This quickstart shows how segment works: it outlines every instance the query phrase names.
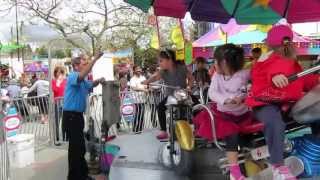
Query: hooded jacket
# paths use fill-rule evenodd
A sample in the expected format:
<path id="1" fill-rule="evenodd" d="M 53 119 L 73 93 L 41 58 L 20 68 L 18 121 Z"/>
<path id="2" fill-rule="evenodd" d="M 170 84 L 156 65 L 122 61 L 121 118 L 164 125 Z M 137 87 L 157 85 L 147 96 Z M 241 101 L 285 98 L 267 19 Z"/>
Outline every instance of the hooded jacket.
<path id="1" fill-rule="evenodd" d="M 295 61 L 284 57 L 272 51 L 260 57 L 257 63 L 256 62 L 252 68 L 251 73 L 252 84 L 251 89 L 246 100 L 246 104 L 250 107 L 254 108 L 255 107 L 266 105 L 266 104 L 277 103 L 283 104 L 292 101 L 298 101 L 302 96 L 303 98 L 304 93 L 310 90 L 318 83 L 319 75 L 308 75 L 300 78 L 292 82 L 287 86 L 283 88 L 278 88 L 272 83 L 272 78 L 277 75 L 282 74 L 288 77 L 291 75 L 298 73 L 302 71 L 302 67 Z"/>

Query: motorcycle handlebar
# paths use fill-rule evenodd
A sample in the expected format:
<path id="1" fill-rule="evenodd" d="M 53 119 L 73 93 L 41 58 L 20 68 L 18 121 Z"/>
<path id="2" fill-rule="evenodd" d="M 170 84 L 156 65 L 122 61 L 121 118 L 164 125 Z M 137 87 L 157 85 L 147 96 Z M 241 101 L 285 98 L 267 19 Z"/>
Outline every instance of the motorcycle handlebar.
<path id="1" fill-rule="evenodd" d="M 163 84 L 155 83 L 150 83 L 149 86 L 154 86 L 166 88 L 171 89 L 177 90 L 182 89 L 176 86 L 172 86 Z"/>
<path id="2" fill-rule="evenodd" d="M 290 76 L 288 78 L 289 82 L 291 82 L 297 80 L 297 79 L 302 77 L 313 73 L 320 70 L 320 65 L 319 65 L 317 66 L 316 66 L 301 72 Z"/>

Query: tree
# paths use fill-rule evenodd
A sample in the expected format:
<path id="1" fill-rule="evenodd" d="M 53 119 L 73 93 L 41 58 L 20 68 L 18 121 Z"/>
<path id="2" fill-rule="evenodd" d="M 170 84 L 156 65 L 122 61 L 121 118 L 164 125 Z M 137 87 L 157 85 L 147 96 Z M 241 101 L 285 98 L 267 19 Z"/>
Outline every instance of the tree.
<path id="1" fill-rule="evenodd" d="M 27 16 L 30 16 L 31 21 L 39 22 L 39 18 L 56 30 L 61 36 L 64 39 L 74 47 L 84 49 L 88 54 L 92 54 L 96 49 L 102 46 L 109 46 L 110 41 L 108 41 L 115 31 L 120 31 L 125 28 L 144 27 L 146 26 L 146 14 L 127 4 L 122 2 L 111 0 L 32 0 L 6 0 L 1 4 L 1 7 L 9 7 L 4 10 L 10 10 L 14 8 L 16 4 L 23 9 Z M 90 43 L 87 42 L 89 38 Z"/>
<path id="2" fill-rule="evenodd" d="M 66 55 L 65 51 L 64 51 L 60 49 L 59 49 L 55 51 L 53 57 L 60 59 L 62 59 L 66 57 Z"/>
<path id="3" fill-rule="evenodd" d="M 41 46 L 41 47 L 36 49 L 36 54 L 41 57 L 48 57 L 48 51 L 46 47 L 45 46 Z"/>
<path id="4" fill-rule="evenodd" d="M 158 63 L 157 61 L 158 51 L 158 50 L 152 48 L 144 49 L 138 48 L 140 49 L 136 49 L 136 51 L 134 53 L 135 64 L 137 64 L 144 67 L 149 67 L 154 65 Z"/>

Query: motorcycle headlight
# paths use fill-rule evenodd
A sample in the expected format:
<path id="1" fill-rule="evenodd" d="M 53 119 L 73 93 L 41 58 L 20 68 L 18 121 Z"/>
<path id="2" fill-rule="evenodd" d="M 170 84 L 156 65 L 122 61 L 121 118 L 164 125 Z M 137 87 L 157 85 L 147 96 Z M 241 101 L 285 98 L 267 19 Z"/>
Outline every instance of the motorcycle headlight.
<path id="1" fill-rule="evenodd" d="M 188 95 L 187 91 L 183 90 L 176 90 L 174 93 L 174 97 L 179 101 L 183 101 L 188 99 Z"/>

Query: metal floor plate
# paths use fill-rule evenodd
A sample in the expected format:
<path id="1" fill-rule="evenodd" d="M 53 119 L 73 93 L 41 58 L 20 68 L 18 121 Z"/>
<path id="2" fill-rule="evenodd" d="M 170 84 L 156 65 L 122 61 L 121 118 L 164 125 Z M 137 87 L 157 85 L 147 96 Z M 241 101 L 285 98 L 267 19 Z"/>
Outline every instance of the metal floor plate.
<path id="1" fill-rule="evenodd" d="M 119 156 L 112 165 L 110 173 L 109 180 L 177 180 L 191 180 L 186 177 L 177 176 L 174 172 L 167 169 L 160 164 L 159 165 L 158 156 L 159 148 L 163 144 L 156 139 L 156 131 L 150 131 L 139 135 L 124 135 L 117 138 L 111 143 L 114 144 L 119 145 L 121 148 Z M 212 166 L 213 168 L 201 168 L 201 177 L 195 171 L 194 178 L 190 179 L 212 180 L 213 178 L 217 180 L 221 179 L 222 180 L 226 178 L 221 175 L 217 167 L 214 167 L 216 161 L 219 156 L 221 157 L 222 153 L 217 154 L 213 151 L 202 152 L 196 154 L 202 154 L 200 158 L 196 157 L 202 165 L 199 166 L 204 167 L 203 163 L 208 166 Z"/>

